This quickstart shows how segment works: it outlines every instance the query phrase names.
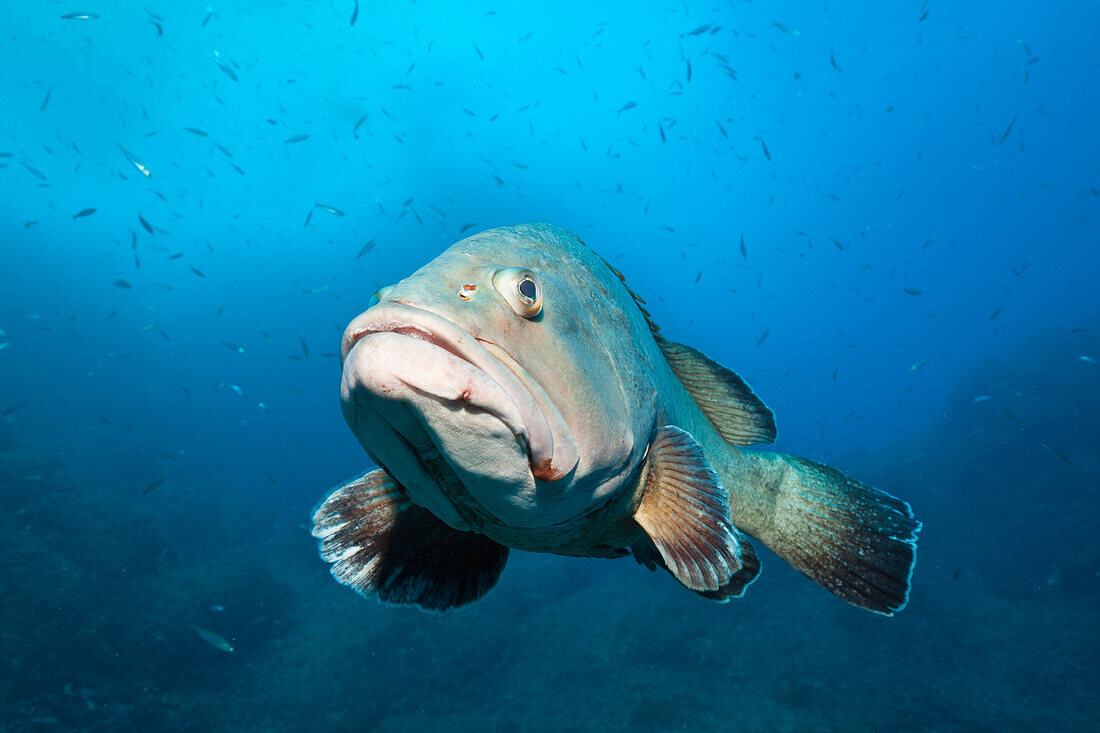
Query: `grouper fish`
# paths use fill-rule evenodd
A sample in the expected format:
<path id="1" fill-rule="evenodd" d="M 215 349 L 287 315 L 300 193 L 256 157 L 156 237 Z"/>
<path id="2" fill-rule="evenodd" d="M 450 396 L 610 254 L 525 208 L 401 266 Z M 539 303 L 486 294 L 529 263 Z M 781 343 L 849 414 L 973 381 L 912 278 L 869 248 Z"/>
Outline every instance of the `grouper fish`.
<path id="1" fill-rule="evenodd" d="M 570 556 L 616 558 L 629 555 L 651 570 L 663 568 L 688 589 L 715 602 L 741 596 L 761 566 L 749 538 L 754 537 L 803 574 L 854 605 L 889 616 L 907 605 L 919 526 L 908 503 L 805 458 L 744 448 L 776 439 L 773 413 L 738 375 L 693 348 L 665 338 L 619 273 L 574 235 L 551 224 L 494 228 L 458 242 L 412 275 L 375 293 L 367 310 L 350 322 L 342 338 L 342 408 L 347 424 L 378 467 L 334 489 L 313 512 L 313 532 L 335 579 L 366 596 L 439 612 L 479 600 L 498 582 L 511 548 Z"/>

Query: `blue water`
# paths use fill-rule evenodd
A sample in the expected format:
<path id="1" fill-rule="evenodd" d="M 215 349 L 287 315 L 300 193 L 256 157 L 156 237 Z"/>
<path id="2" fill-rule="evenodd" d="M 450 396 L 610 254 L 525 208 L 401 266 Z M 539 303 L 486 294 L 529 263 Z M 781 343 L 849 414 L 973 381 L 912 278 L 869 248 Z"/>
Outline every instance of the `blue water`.
<path id="1" fill-rule="evenodd" d="M 215 3 L 9 2 L 0 7 L 0 383 L 0 730 L 728 730 L 1090 730 L 1097 716 L 1100 555 L 1096 538 L 1100 334 L 1100 166 L 1096 5 L 1089 3 L 544 3 L 362 2 L 343 0 Z M 910 501 L 924 525 L 909 609 L 889 620 L 848 607 L 761 549 L 764 573 L 742 600 L 713 605 L 635 564 L 514 553 L 498 587 L 476 606 L 441 617 L 359 598 L 331 580 L 308 531 L 310 509 L 329 488 L 372 466 L 339 414 L 339 335 L 377 288 L 411 273 L 456 240 L 493 226 L 548 221 L 572 231 L 624 273 L 669 337 L 695 346 L 740 373 L 777 414 L 779 449 L 830 463 Z M 232 639 L 232 655 L 203 641 L 192 624 Z"/>

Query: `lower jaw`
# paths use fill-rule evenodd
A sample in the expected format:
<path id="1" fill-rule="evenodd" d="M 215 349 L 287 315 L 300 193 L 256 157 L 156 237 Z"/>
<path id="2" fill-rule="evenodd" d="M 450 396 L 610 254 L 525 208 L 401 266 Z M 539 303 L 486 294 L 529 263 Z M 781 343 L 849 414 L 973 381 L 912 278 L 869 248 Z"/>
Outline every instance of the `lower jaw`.
<path id="1" fill-rule="evenodd" d="M 351 429 L 369 455 L 404 488 L 415 503 L 429 510 L 440 519 L 456 529 L 467 530 L 472 528 L 469 519 L 452 498 L 463 490 L 455 472 L 447 462 L 414 412 L 403 405 L 393 404 L 382 410 L 358 400 L 354 409 L 355 421 Z"/>

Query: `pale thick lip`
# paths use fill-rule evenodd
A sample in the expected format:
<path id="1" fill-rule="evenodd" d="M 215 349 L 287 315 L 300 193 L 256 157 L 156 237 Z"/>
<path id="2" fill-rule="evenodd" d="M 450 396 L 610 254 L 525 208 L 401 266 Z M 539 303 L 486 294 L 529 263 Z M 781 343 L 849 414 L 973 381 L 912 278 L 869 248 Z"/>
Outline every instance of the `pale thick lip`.
<path id="1" fill-rule="evenodd" d="M 532 473 L 536 479 L 549 482 L 562 479 L 574 469 L 579 460 L 579 452 L 574 437 L 559 412 L 541 388 L 533 389 L 527 385 L 538 385 L 499 344 L 490 344 L 494 351 L 499 350 L 508 356 L 508 364 L 492 352 L 480 341 L 452 321 L 432 312 L 392 301 L 386 301 L 369 309 L 354 319 L 345 330 L 341 346 L 341 357 L 344 361 L 356 344 L 366 336 L 379 333 L 394 333 L 428 342 L 469 363 L 499 385 L 515 403 L 523 422 L 521 435 L 527 446 Z"/>

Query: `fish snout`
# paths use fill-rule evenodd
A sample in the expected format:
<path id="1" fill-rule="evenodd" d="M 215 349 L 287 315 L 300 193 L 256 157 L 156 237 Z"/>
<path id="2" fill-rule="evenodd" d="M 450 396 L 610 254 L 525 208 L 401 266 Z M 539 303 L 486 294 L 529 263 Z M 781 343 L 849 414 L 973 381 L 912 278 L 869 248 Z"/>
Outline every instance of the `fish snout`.
<path id="1" fill-rule="evenodd" d="M 349 398 L 364 388 L 377 396 L 388 395 L 390 399 L 410 388 L 448 402 L 469 403 L 499 417 L 527 446 L 532 476 L 542 481 L 557 481 L 567 476 L 576 467 L 579 457 L 575 440 L 549 398 L 503 348 L 477 339 L 453 322 L 437 314 L 395 301 L 386 301 L 359 314 L 346 328 L 340 345 L 343 364 L 345 409 Z"/>

